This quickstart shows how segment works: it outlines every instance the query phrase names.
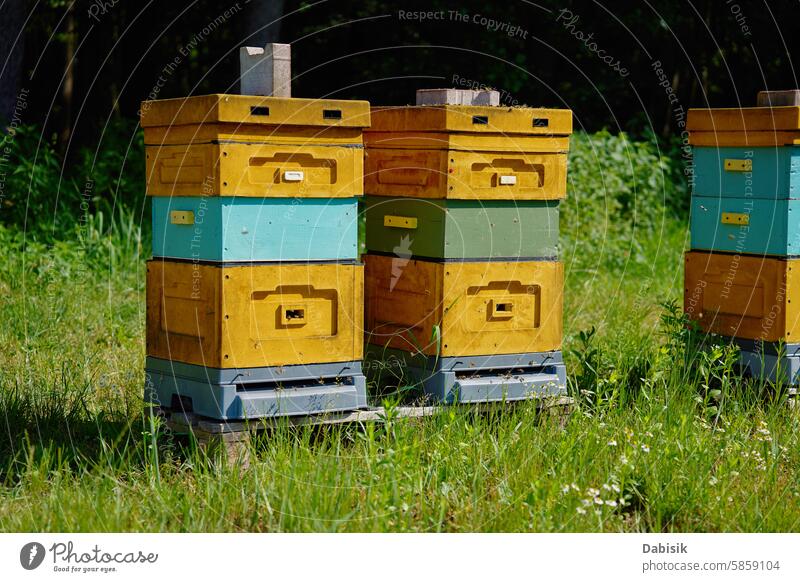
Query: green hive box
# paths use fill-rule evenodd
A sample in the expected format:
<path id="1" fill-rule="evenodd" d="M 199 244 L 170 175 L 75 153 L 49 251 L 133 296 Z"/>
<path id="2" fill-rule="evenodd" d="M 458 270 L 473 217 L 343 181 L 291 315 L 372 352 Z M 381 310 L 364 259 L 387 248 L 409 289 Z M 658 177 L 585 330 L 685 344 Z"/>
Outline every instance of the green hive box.
<path id="1" fill-rule="evenodd" d="M 366 218 L 366 251 L 409 257 L 444 259 L 558 258 L 559 215 L 558 200 L 545 200 L 541 201 L 420 199 L 367 196 L 365 208 Z"/>

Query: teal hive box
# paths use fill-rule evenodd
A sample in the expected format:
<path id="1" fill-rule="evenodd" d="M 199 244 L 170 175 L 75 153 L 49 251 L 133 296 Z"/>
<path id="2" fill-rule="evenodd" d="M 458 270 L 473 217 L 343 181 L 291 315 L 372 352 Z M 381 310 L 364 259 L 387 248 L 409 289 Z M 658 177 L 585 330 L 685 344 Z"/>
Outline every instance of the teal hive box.
<path id="1" fill-rule="evenodd" d="M 366 196 L 366 251 L 402 256 L 439 259 L 500 259 L 511 258 L 552 259 L 558 257 L 559 217 L 558 200 L 532 200 L 528 201 L 423 199 Z"/>
<path id="2" fill-rule="evenodd" d="M 777 199 L 800 198 L 800 147 L 794 146 L 766 147 L 694 147 L 694 183 L 693 196 L 715 196 Z"/>
<path id="3" fill-rule="evenodd" d="M 310 199 L 232 197 L 152 197 L 153 237 L 152 250 L 154 256 L 189 260 L 229 262 L 332 260 L 354 260 L 358 254 L 358 198 Z"/>
<path id="4" fill-rule="evenodd" d="M 800 256 L 800 200 L 693 196 L 691 203 L 691 249 L 710 250 L 746 254 L 782 256 Z"/>

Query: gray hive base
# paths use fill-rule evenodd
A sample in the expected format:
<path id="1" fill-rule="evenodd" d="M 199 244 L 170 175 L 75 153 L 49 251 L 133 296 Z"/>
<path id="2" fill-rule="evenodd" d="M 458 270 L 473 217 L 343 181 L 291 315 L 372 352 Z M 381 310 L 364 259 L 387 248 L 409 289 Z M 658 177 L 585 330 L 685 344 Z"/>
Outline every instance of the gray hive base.
<path id="1" fill-rule="evenodd" d="M 521 354 L 438 358 L 367 344 L 367 367 L 378 375 L 389 374 L 407 383 L 411 381 L 419 384 L 428 398 L 433 402 L 452 404 L 459 403 L 506 402 L 536 398 L 566 396 L 566 372 L 560 351 Z"/>
<path id="2" fill-rule="evenodd" d="M 360 362 L 354 362 L 240 369 L 218 369 L 148 357 L 146 363 L 145 400 L 159 407 L 182 411 L 217 420 L 237 420 L 317 414 L 357 410 L 367 406 L 366 385 Z"/>
<path id="3" fill-rule="evenodd" d="M 754 378 L 761 379 L 774 383 L 780 382 L 793 388 L 791 391 L 796 393 L 796 389 L 800 382 L 800 344 L 784 344 L 780 346 L 774 343 L 740 339 L 733 339 L 734 343 L 739 346 L 740 350 L 739 360 L 742 371 Z"/>

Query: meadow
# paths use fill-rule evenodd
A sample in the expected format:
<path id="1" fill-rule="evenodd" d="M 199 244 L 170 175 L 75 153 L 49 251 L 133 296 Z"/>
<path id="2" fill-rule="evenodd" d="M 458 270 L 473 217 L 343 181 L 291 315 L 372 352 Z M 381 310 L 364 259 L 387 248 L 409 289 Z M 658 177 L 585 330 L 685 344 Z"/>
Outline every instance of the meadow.
<path id="1" fill-rule="evenodd" d="M 7 182 L 4 222 L 0 228 L 0 531 L 414 531 L 418 532 L 527 531 L 795 531 L 800 521 L 800 413 L 786 398 L 786 389 L 737 375 L 734 349 L 689 329 L 681 314 L 682 254 L 687 243 L 687 191 L 683 161 L 677 146 L 605 133 L 575 135 L 570 159 L 569 195 L 562 212 L 563 259 L 566 267 L 564 348 L 575 410 L 563 420 L 538 412 L 533 402 L 481 414 L 467 407 L 450 407 L 432 418 L 412 421 L 394 418 L 390 402 L 383 423 L 320 429 L 280 427 L 253 443 L 253 461 L 247 470 L 208 457 L 145 413 L 142 400 L 144 349 L 144 265 L 150 246 L 143 192 L 140 137 L 98 160 L 87 154 L 64 175 L 53 151 L 31 155 L 32 143 L 22 131 L 13 143 L 18 171 Z"/>

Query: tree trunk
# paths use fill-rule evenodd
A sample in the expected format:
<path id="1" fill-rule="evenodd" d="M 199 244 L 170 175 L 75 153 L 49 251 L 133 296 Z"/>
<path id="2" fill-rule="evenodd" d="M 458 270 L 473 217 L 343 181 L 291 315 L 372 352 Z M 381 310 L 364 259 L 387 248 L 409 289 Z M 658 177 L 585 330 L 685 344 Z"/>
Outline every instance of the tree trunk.
<path id="1" fill-rule="evenodd" d="M 262 47 L 269 43 L 279 42 L 280 36 L 281 20 L 284 9 L 284 0 L 251 0 L 249 4 L 246 34 L 244 45 Z"/>
<path id="2" fill-rule="evenodd" d="M 61 93 L 63 108 L 63 113 L 62 124 L 59 141 L 62 152 L 65 152 L 72 130 L 72 114 L 74 94 L 74 61 L 76 40 L 75 29 L 74 3 L 67 6 L 66 22 L 65 49 L 66 56 L 64 82 L 63 81 Z"/>
<path id="3" fill-rule="evenodd" d="M 6 0 L 0 3 L 0 43 L 0 123 L 10 122 L 13 117 L 19 95 L 21 77 L 23 68 L 23 55 L 24 37 L 23 24 L 25 20 L 25 0 Z"/>
<path id="4" fill-rule="evenodd" d="M 673 131 L 674 119 L 673 115 L 675 106 L 671 101 L 668 100 L 665 119 L 661 134 L 663 138 L 668 138 Z M 680 70 L 676 69 L 673 76 L 671 85 L 673 93 L 676 97 L 679 93 L 680 75 Z M 681 132 L 675 128 L 678 134 Z"/>

